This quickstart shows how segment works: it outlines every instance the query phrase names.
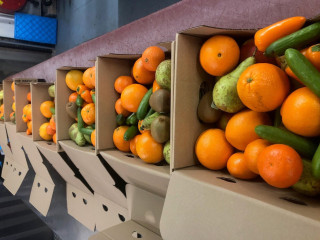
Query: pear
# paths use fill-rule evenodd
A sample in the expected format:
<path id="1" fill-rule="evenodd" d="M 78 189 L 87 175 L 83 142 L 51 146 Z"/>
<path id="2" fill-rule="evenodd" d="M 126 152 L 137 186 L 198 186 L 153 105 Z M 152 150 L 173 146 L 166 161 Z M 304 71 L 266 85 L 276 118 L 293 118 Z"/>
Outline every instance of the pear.
<path id="1" fill-rule="evenodd" d="M 241 110 L 244 106 L 239 97 L 237 91 L 237 83 L 240 76 L 247 68 L 255 63 L 255 59 L 253 56 L 248 58 L 238 65 L 236 69 L 224 76 L 219 79 L 215 85 L 213 91 L 213 102 L 216 107 L 221 110 L 230 113 L 235 113 Z"/>

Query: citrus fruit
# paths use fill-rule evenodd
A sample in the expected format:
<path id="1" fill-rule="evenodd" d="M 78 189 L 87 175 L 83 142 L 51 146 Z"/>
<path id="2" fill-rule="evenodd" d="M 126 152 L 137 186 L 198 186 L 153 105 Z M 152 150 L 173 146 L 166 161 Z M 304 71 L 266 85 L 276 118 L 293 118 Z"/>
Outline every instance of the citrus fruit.
<path id="1" fill-rule="evenodd" d="M 81 71 L 77 70 L 70 70 L 66 75 L 66 79 L 65 77 L 66 84 L 71 90 L 76 91 L 78 86 L 78 85 L 83 84 L 83 73 Z"/>
<path id="2" fill-rule="evenodd" d="M 316 44 L 316 45 L 311 46 L 307 49 L 306 56 L 309 61 L 320 71 L 320 44 Z"/>
<path id="3" fill-rule="evenodd" d="M 143 65 L 143 63 L 142 58 L 139 58 L 134 64 L 132 71 L 134 79 L 139 83 L 142 84 L 150 84 L 154 81 L 155 77 L 155 72 L 147 70 Z"/>
<path id="4" fill-rule="evenodd" d="M 46 101 L 42 103 L 41 103 L 40 107 L 40 111 L 44 117 L 49 118 L 53 117 L 52 116 L 52 111 L 51 113 L 50 108 L 54 108 L 55 106 L 53 101 Z"/>
<path id="5" fill-rule="evenodd" d="M 163 50 L 159 47 L 155 46 L 151 46 L 144 50 L 144 51 L 142 55 L 142 61 L 144 68 L 150 71 L 156 71 L 157 67 L 161 62 L 165 60 L 165 54 Z"/>
<path id="6" fill-rule="evenodd" d="M 161 89 L 160 85 L 158 84 L 156 80 L 154 80 L 153 85 L 152 93 L 153 92 L 154 92 L 160 89 Z"/>
<path id="7" fill-rule="evenodd" d="M 124 89 L 121 94 L 121 103 L 123 107 L 127 110 L 131 112 L 137 112 L 139 106 L 142 99 L 147 92 L 148 90 L 147 88 L 140 84 L 131 84 Z"/>
<path id="8" fill-rule="evenodd" d="M 43 123 L 40 127 L 39 130 L 39 134 L 42 139 L 46 140 L 50 140 L 52 139 L 52 135 L 49 135 L 47 132 L 47 127 L 49 126 L 49 122 L 45 122 L 47 123 Z"/>
<path id="9" fill-rule="evenodd" d="M 144 162 L 149 163 L 157 163 L 163 160 L 163 145 L 159 143 L 156 142 L 152 137 L 150 131 L 148 131 L 143 133 L 138 137 L 136 145 L 136 151 L 138 155 Z"/>
<path id="10" fill-rule="evenodd" d="M 120 76 L 115 80 L 114 87 L 117 92 L 121 94 L 124 89 L 128 86 L 134 83 L 134 81 L 132 77 L 130 76 Z"/>
<path id="11" fill-rule="evenodd" d="M 125 109 L 122 105 L 121 100 L 121 98 L 120 98 L 116 101 L 115 105 L 115 109 L 117 113 L 117 114 L 121 114 L 125 117 L 129 116 L 130 114 L 130 112 Z"/>
<path id="12" fill-rule="evenodd" d="M 74 92 L 70 94 L 68 100 L 70 102 L 76 102 L 76 100 L 78 96 L 79 95 L 75 92 Z"/>
<path id="13" fill-rule="evenodd" d="M 91 124 L 95 123 L 95 105 L 94 103 L 90 103 L 88 104 L 82 108 L 81 112 L 81 116 L 84 122 L 88 125 L 93 125 Z"/>
<path id="14" fill-rule="evenodd" d="M 138 136 L 137 134 L 134 138 L 130 140 L 130 151 L 131 151 L 133 155 L 138 156 L 138 154 L 136 150 L 136 146 L 139 136 L 140 138 L 140 133 Z"/>
<path id="15" fill-rule="evenodd" d="M 258 176 L 257 174 L 253 172 L 247 167 L 245 159 L 244 154 L 240 152 L 232 154 L 228 160 L 227 165 L 228 172 L 233 176 L 240 179 L 252 179 Z"/>
<path id="16" fill-rule="evenodd" d="M 124 140 L 124 135 L 127 130 L 130 127 L 126 126 L 119 126 L 114 130 L 113 137 L 113 142 L 117 149 L 124 152 L 129 152 L 130 150 L 130 141 L 128 141 Z"/>
<path id="17" fill-rule="evenodd" d="M 83 74 L 83 84 L 90 89 L 96 88 L 95 87 L 95 66 L 92 67 L 87 69 Z"/>
<path id="18" fill-rule="evenodd" d="M 228 142 L 225 137 L 224 131 L 217 129 L 209 129 L 201 133 L 196 142 L 195 147 L 195 152 L 198 159 L 201 164 L 205 167 L 212 170 L 218 170 L 222 169 L 227 166 L 227 161 L 233 152 L 233 148 Z"/>
<path id="19" fill-rule="evenodd" d="M 96 146 L 96 130 L 93 130 L 93 131 L 90 137 L 91 141 L 93 146 Z"/>

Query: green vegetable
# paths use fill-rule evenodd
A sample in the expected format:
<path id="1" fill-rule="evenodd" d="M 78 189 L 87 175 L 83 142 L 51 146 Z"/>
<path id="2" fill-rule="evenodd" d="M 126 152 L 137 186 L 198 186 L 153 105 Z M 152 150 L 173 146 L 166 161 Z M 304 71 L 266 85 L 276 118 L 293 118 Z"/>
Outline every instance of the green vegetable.
<path id="1" fill-rule="evenodd" d="M 86 144 L 86 140 L 84 136 L 85 135 L 81 133 L 78 128 L 77 123 L 74 123 L 69 129 L 69 136 L 76 144 L 80 146 L 84 146 Z"/>
<path id="2" fill-rule="evenodd" d="M 278 108 L 275 110 L 274 125 L 276 127 L 280 127 L 282 124 L 282 118 L 280 112 L 280 108 Z"/>
<path id="3" fill-rule="evenodd" d="M 151 124 L 159 115 L 160 117 L 160 113 L 157 112 L 153 113 L 153 114 L 149 116 L 144 119 L 141 125 L 141 130 L 150 130 L 151 126 Z"/>
<path id="4" fill-rule="evenodd" d="M 273 55 L 279 56 L 283 55 L 286 49 L 291 48 L 295 48 L 297 49 L 302 47 L 320 38 L 320 21 L 297 31 L 274 42 L 267 48 L 264 54 L 269 57 L 275 56 Z"/>
<path id="5" fill-rule="evenodd" d="M 83 102 L 83 100 L 80 95 L 78 95 L 76 101 L 77 106 L 80 107 L 82 106 Z"/>
<path id="6" fill-rule="evenodd" d="M 312 159 L 312 174 L 316 179 L 320 179 L 320 143 Z"/>
<path id="7" fill-rule="evenodd" d="M 55 114 L 55 108 L 51 107 L 50 110 L 51 113 L 54 114 Z"/>
<path id="8" fill-rule="evenodd" d="M 125 141 L 128 141 L 135 137 L 138 133 L 139 131 L 137 126 L 133 125 L 134 126 L 130 126 L 125 133 L 123 138 L 124 138 Z"/>
<path id="9" fill-rule="evenodd" d="M 50 97 L 55 97 L 55 85 L 51 85 L 48 89 L 48 93 Z"/>
<path id="10" fill-rule="evenodd" d="M 138 120 L 143 120 L 145 117 L 148 111 L 150 106 L 149 105 L 149 100 L 152 94 L 152 89 L 154 88 L 150 88 L 146 94 L 144 96 L 139 105 L 138 109 L 136 113 Z"/>
<path id="11" fill-rule="evenodd" d="M 288 49 L 285 51 L 285 55 L 287 62 L 287 63 L 292 71 L 309 89 L 319 97 L 320 97 L 320 73 L 306 57 L 297 50 L 293 49 Z"/>
<path id="12" fill-rule="evenodd" d="M 92 94 L 92 100 L 95 105 L 96 103 L 96 99 L 95 94 Z"/>
<path id="13" fill-rule="evenodd" d="M 137 115 L 136 113 L 132 113 L 126 120 L 126 124 L 129 125 L 136 125 L 138 122 Z"/>
<path id="14" fill-rule="evenodd" d="M 92 144 L 91 139 L 91 135 L 94 129 L 90 126 L 88 126 L 85 128 L 80 129 L 80 132 L 84 134 L 84 137 L 89 144 Z"/>
<path id="15" fill-rule="evenodd" d="M 82 108 L 78 107 L 77 111 L 78 125 L 79 130 L 80 129 L 84 127 L 84 122 L 81 115 L 81 109 Z"/>
<path id="16" fill-rule="evenodd" d="M 290 146 L 296 150 L 297 152 L 306 157 L 311 159 L 317 148 L 317 145 L 313 142 L 312 141 L 302 137 L 294 134 L 286 130 L 270 126 L 262 125 L 260 125 L 255 128 L 255 132 L 262 138 L 267 140 L 272 143 L 284 144 Z"/>
<path id="17" fill-rule="evenodd" d="M 116 122 L 118 126 L 121 126 L 125 124 L 126 120 L 126 119 L 122 114 L 118 114 L 116 118 Z"/>
<path id="18" fill-rule="evenodd" d="M 150 108 L 146 116 L 144 117 L 146 118 L 153 114 L 154 112 L 155 114 L 155 110 L 151 109 L 153 108 Z"/>
<path id="19" fill-rule="evenodd" d="M 90 125 L 94 130 L 95 128 L 95 123 L 92 123 L 94 124 Z"/>

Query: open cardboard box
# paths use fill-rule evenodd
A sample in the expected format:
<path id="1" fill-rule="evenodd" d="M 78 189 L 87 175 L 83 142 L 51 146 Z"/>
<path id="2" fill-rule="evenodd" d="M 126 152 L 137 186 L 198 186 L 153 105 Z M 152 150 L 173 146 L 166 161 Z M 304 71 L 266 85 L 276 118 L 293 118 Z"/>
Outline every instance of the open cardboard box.
<path id="1" fill-rule="evenodd" d="M 82 147 L 75 144 L 70 138 L 68 133 L 69 127 L 76 121 L 68 116 L 65 109 L 69 96 L 72 92 L 67 86 L 65 82 L 66 73 L 74 68 L 83 71 L 87 68 L 64 67 L 57 70 L 56 93 L 56 117 L 57 139 L 58 143 L 66 153 L 73 163 L 79 170 L 81 174 L 93 190 L 94 192 L 94 198 L 93 211 L 84 211 L 82 207 L 78 209 L 84 219 L 88 213 L 94 213 L 94 222 L 97 230 L 101 230 L 119 223 L 123 219 L 128 220 L 127 208 L 125 195 L 117 188 L 115 186 L 115 181 L 111 176 L 97 155 L 94 147 L 89 145 Z M 68 200 L 72 199 L 70 191 L 67 189 Z M 112 212 L 117 212 L 117 214 L 112 214 Z M 93 227 L 92 222 L 90 229 Z M 119 217 L 119 214 L 124 217 Z"/>
<path id="2" fill-rule="evenodd" d="M 160 235 L 159 226 L 164 202 L 164 198 L 160 196 L 141 189 L 134 186 L 130 184 L 127 184 L 126 187 L 127 198 L 129 214 L 130 214 L 131 220 L 125 222 L 104 230 L 88 239 L 93 240 L 126 240 L 140 238 L 150 240 L 160 240 L 162 239 Z"/>
<path id="3" fill-rule="evenodd" d="M 117 114 L 114 109 L 115 102 L 120 96 L 114 89 L 114 82 L 120 75 L 131 75 L 131 70 L 136 59 L 140 58 L 140 55 L 123 55 L 109 54 L 111 55 L 102 56 L 97 58 L 96 78 L 97 76 L 96 102 L 98 111 L 97 114 L 97 150 L 102 156 L 117 172 L 125 181 L 141 188 L 165 197 L 170 177 L 170 165 L 158 166 L 146 163 L 131 154 L 119 151 L 120 150 L 115 149 L 112 138 L 114 130 L 117 126 L 115 119 Z M 174 43 L 169 42 L 162 45 L 169 50 L 174 49 Z M 173 53 L 170 58 L 174 59 Z M 174 66 L 172 65 L 172 70 Z"/>
<path id="4" fill-rule="evenodd" d="M 205 80 L 212 82 L 213 78 L 206 74 L 199 64 L 199 54 L 200 48 L 204 41 L 213 35 L 224 34 L 239 38 L 251 38 L 255 32 L 251 30 L 236 30 L 218 29 L 204 26 L 200 26 L 177 34 L 176 39 L 176 62 L 174 88 L 175 97 L 173 103 L 174 113 L 172 119 L 173 133 L 174 137 L 171 143 L 171 157 L 174 171 L 171 177 L 166 198 L 160 225 L 161 233 L 164 239 L 212 239 L 212 235 L 217 239 L 318 239 L 320 232 L 320 206 L 319 199 L 306 198 L 290 189 L 276 189 L 259 180 L 253 181 L 246 181 L 235 179 L 223 171 L 213 171 L 207 170 L 200 165 L 194 154 L 194 145 L 200 133 L 207 128 L 198 121 L 197 110 L 200 84 Z M 183 144 L 181 144 L 181 136 L 183 136 Z"/>

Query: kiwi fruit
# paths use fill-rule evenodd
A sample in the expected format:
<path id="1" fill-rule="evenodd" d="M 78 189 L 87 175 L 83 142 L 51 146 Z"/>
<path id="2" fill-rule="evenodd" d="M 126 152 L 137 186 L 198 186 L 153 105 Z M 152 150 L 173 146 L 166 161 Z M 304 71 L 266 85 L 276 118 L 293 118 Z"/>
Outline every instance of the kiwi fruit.
<path id="1" fill-rule="evenodd" d="M 163 113 L 169 113 L 170 111 L 170 101 L 171 95 L 169 90 L 163 89 L 159 89 L 152 94 L 149 100 L 149 104 L 153 110 L 154 109 L 156 112 Z"/>
<path id="2" fill-rule="evenodd" d="M 151 134 L 155 141 L 159 143 L 163 143 L 167 142 L 170 138 L 170 118 L 167 116 L 161 115 L 154 120 L 151 125 Z"/>
<path id="3" fill-rule="evenodd" d="M 212 101 L 212 93 L 210 92 L 206 92 L 208 93 L 204 94 L 199 103 L 197 111 L 198 117 L 202 122 L 207 123 L 213 123 L 217 122 L 220 118 L 222 113 L 221 110 L 215 109 L 211 107 Z"/>

